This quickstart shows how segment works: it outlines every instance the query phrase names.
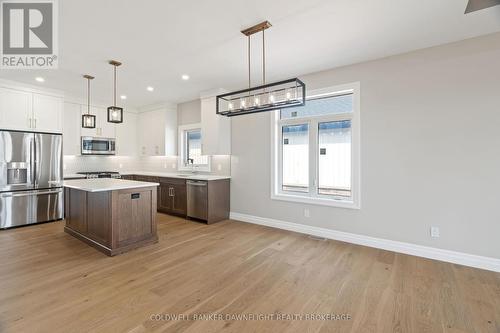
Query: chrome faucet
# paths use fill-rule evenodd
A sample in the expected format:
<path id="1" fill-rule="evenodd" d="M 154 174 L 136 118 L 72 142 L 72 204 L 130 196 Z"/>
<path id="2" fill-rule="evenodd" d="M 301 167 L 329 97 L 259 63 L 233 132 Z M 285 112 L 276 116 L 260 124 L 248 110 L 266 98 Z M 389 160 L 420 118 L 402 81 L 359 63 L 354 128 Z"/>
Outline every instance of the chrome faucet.
<path id="1" fill-rule="evenodd" d="M 198 172 L 199 171 L 195 170 L 194 159 L 192 158 L 188 158 L 187 160 L 188 162 L 188 166 L 190 163 L 191 167 L 191 173 L 193 174 L 197 174 Z"/>

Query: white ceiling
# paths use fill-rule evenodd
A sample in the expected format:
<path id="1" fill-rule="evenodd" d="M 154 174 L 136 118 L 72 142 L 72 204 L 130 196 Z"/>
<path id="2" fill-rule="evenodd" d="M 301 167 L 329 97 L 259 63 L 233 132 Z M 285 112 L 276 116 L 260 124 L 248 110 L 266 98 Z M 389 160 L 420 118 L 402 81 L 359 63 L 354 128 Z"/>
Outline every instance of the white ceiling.
<path id="1" fill-rule="evenodd" d="M 216 88 L 239 89 L 247 86 L 246 38 L 238 31 L 267 19 L 274 25 L 266 33 L 268 82 L 414 50 L 500 31 L 500 6 L 464 15 L 467 0 L 220 0 L 216 1 L 174 0 L 151 0 L 147 1 L 127 0 L 59 0 L 60 20 L 59 69 L 31 71 L 2 70 L 0 77 L 61 90 L 81 97 L 85 96 L 85 82 L 81 75 L 87 73 L 97 76 L 93 83 L 93 99 L 112 102 L 112 69 L 106 60 L 115 59 L 125 63 L 118 70 L 118 94 L 127 94 L 128 100 L 119 103 L 126 107 L 137 107 L 167 101 L 176 103 L 196 99 L 201 91 Z M 254 37 L 255 78 L 260 72 L 260 37 Z M 43 76 L 47 81 L 42 84 L 34 81 L 35 76 Z M 191 78 L 188 82 L 181 80 L 181 74 L 189 74 Z M 155 88 L 154 92 L 145 91 L 148 84 Z"/>

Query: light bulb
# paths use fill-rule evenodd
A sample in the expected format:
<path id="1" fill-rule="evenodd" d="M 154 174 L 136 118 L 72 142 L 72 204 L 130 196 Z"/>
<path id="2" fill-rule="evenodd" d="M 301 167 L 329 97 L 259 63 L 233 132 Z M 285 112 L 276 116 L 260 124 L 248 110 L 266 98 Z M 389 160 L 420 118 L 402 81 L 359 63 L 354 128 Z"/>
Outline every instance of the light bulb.
<path id="1" fill-rule="evenodd" d="M 275 98 L 273 94 L 270 94 L 269 99 L 271 103 L 274 103 L 275 102 Z"/>
<path id="2" fill-rule="evenodd" d="M 291 99 L 291 93 L 290 92 L 286 92 L 286 97 L 287 101 Z"/>
<path id="3" fill-rule="evenodd" d="M 241 99 L 240 102 L 240 106 L 241 108 L 245 108 L 246 103 L 245 99 Z"/>
<path id="4" fill-rule="evenodd" d="M 254 100 L 254 105 L 258 106 L 260 104 L 260 100 L 259 97 L 255 97 Z"/>
<path id="5" fill-rule="evenodd" d="M 233 103 L 229 103 L 228 106 L 229 110 L 233 110 L 234 106 Z"/>

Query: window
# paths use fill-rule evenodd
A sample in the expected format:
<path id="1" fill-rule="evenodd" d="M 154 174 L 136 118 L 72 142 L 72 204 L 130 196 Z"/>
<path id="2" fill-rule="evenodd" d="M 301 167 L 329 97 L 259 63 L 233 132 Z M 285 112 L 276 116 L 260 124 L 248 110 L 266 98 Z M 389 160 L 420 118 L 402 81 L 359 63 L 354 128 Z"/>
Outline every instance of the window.
<path id="1" fill-rule="evenodd" d="M 179 126 L 179 151 L 180 155 L 179 160 L 179 170 L 204 171 L 210 171 L 210 156 L 202 155 L 201 126 L 198 124 L 189 125 Z"/>
<path id="2" fill-rule="evenodd" d="M 272 183 L 272 199 L 274 199 L 359 209 L 359 84 L 352 84 L 309 92 L 305 106 L 275 111 L 272 120 L 272 136 L 274 140 L 272 155 L 273 178 Z"/>

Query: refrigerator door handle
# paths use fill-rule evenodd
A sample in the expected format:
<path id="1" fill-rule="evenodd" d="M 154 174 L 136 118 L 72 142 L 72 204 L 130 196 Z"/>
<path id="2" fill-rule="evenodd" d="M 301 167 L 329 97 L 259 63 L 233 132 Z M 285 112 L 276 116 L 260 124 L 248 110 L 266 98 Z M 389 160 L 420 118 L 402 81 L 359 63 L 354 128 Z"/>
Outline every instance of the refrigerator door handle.
<path id="1" fill-rule="evenodd" d="M 38 181 L 37 177 L 38 167 L 37 148 L 37 139 L 36 134 L 33 140 L 33 160 L 32 158 L 33 166 L 33 183 L 36 187 L 38 185 Z"/>
<path id="2" fill-rule="evenodd" d="M 35 153 L 34 142 L 35 138 L 33 137 L 30 141 L 30 156 L 31 166 L 30 164 L 31 172 L 31 183 L 34 187 L 35 183 L 35 172 L 34 163 Z M 31 123 L 31 118 L 30 121 Z"/>

